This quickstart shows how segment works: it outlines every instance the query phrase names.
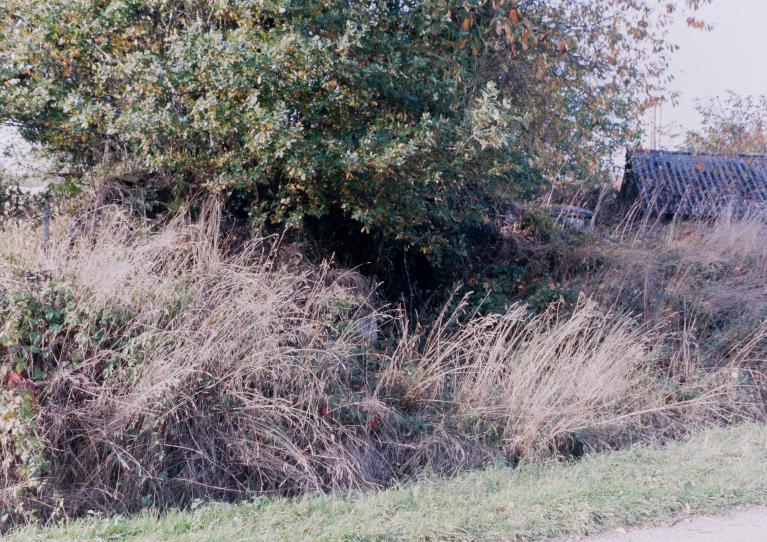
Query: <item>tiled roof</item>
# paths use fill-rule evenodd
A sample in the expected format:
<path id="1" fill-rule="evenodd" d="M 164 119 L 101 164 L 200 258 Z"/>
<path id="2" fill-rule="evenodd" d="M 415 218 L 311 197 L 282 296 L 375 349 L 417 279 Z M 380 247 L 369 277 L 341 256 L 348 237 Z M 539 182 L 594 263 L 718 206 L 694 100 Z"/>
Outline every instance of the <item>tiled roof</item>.
<path id="1" fill-rule="evenodd" d="M 623 197 L 631 198 L 639 196 L 642 206 L 648 211 L 697 217 L 715 214 L 725 206 L 731 204 L 746 206 L 767 206 L 767 157 L 750 155 L 697 155 L 685 152 L 629 150 L 627 154 L 626 171 L 621 192 Z"/>

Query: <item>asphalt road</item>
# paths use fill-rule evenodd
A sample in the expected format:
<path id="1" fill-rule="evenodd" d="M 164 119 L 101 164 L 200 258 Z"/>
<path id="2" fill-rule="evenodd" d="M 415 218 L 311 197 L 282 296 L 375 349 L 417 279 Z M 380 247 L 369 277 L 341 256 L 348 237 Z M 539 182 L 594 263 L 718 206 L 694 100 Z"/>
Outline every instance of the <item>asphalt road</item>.
<path id="1" fill-rule="evenodd" d="M 682 519 L 668 527 L 658 527 L 628 531 L 624 530 L 613 531 L 594 537 L 569 538 L 561 539 L 561 542 L 573 542 L 577 541 L 586 542 L 763 542 L 767 541 L 767 508 L 754 508 L 733 511 L 724 516 L 716 517 L 695 517 Z"/>

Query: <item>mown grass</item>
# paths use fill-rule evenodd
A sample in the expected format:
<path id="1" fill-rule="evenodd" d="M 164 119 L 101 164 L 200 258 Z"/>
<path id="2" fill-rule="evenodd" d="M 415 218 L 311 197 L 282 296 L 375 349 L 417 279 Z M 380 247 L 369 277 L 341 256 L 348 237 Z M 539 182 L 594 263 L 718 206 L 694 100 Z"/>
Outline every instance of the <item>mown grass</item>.
<path id="1" fill-rule="evenodd" d="M 266 499 L 240 505 L 208 504 L 193 510 L 171 512 L 161 515 L 148 511 L 134 517 L 81 520 L 46 529 L 27 529 L 10 536 L 10 542 L 34 540 L 151 541 L 294 541 L 301 540 L 344 541 L 452 540 L 456 541 L 537 540 L 563 535 L 590 534 L 616 527 L 660 523 L 681 515 L 717 512 L 731 507 L 767 504 L 767 426 L 744 425 L 736 427 L 703 431 L 685 442 L 676 442 L 660 449 L 642 445 L 614 453 L 594 454 L 572 464 L 525 465 L 515 470 L 498 468 L 466 474 L 451 480 L 432 480 L 379 492 L 304 497 L 296 500 Z"/>

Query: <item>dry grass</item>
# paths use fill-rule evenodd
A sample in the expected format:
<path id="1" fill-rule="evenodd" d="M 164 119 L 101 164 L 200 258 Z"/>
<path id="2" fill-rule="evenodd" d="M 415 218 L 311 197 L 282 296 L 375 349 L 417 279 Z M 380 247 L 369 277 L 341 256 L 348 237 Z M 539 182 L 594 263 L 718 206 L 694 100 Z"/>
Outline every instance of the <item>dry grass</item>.
<path id="1" fill-rule="evenodd" d="M 637 320 L 657 329 L 657 338 L 654 347 L 659 353 L 659 360 L 670 380 L 692 388 L 709 388 L 735 381 L 740 394 L 736 399 L 731 389 L 726 394 L 718 414 L 726 421 L 743 416 L 764 418 L 767 383 L 767 252 L 767 222 L 761 213 L 735 213 L 730 209 L 711 221 L 665 223 L 657 218 L 630 216 L 602 241 L 589 249 L 603 260 L 602 268 L 583 285 L 582 291 L 606 307 L 635 315 Z"/>
<path id="2" fill-rule="evenodd" d="M 233 259 L 224 257 L 218 247 L 216 212 L 194 225 L 178 221 L 157 232 L 139 228 L 119 214 L 104 214 L 95 233 L 70 244 L 60 235 L 51 248 L 44 274 L 71 285 L 79 307 L 91 315 L 107 310 L 133 315 L 118 332 L 129 339 L 116 350 L 101 348 L 76 365 L 63 358 L 48 379 L 39 417 L 51 454 L 52 486 L 65 491 L 64 499 L 74 510 L 98 507 L 134 508 L 141 503 L 193 498 L 204 494 L 228 499 L 253 491 L 295 492 L 356 485 L 380 477 L 374 472 L 380 462 L 355 427 L 332 423 L 326 400 L 334 388 L 352 393 L 351 374 L 366 340 L 353 326 L 334 327 L 338 304 L 353 303 L 360 312 L 366 305 L 364 294 L 341 286 L 327 267 L 298 274 L 277 270 L 276 255 L 257 241 Z"/>
<path id="3" fill-rule="evenodd" d="M 405 382 L 406 398 L 411 401 L 426 401 L 426 411 L 431 402 L 446 398 L 451 404 L 440 412 L 446 416 L 442 423 L 461 426 L 461 431 L 495 442 L 511 457 L 546 453 L 585 432 L 605 426 L 615 427 L 638 421 L 637 413 L 665 407 L 666 398 L 655 376 L 651 351 L 652 333 L 638 327 L 628 318 L 604 313 L 594 302 L 584 301 L 568 316 L 558 314 L 555 309 L 537 317 L 531 317 L 524 306 L 514 306 L 505 314 L 471 319 L 453 332 L 446 332 L 444 322 L 439 322 L 423 336 L 403 337 L 392 357 L 393 362 L 384 375 L 383 383 Z"/>
<path id="4" fill-rule="evenodd" d="M 633 228 L 623 225 L 614 231 L 609 241 L 600 245 L 597 252 L 607 261 L 604 269 L 587 288 L 588 292 L 605 304 L 633 312 L 645 320 L 661 323 L 665 335 L 672 336 L 688 347 L 686 356 L 695 355 L 698 362 L 711 366 L 720 366 L 732 362 L 735 357 L 747 358 L 752 367 L 763 366 L 767 310 L 767 223 L 761 214 L 738 216 L 728 211 L 711 222 L 633 223 Z"/>
<path id="5" fill-rule="evenodd" d="M 126 511 L 149 505 L 185 505 L 198 498 L 233 500 L 264 493 L 285 494 L 380 485 L 426 473 L 452 473 L 470 466 L 620 444 L 634 439 L 677 431 L 680 427 L 707 419 L 740 397 L 732 379 L 693 381 L 693 367 L 679 371 L 681 361 L 657 349 L 659 326 L 638 324 L 632 317 L 583 299 L 572 313 L 561 314 L 555 309 L 533 318 L 523 306 L 512 306 L 505 315 L 465 318 L 460 308 L 424 329 L 395 311 L 375 310 L 369 285 L 354 273 L 288 265 L 270 240 L 256 239 L 232 256 L 220 234 L 218 211 L 213 205 L 194 223 L 182 217 L 159 229 L 131 220 L 117 210 L 101 210 L 80 221 L 74 236 L 71 222 L 55 224 L 47 259 L 32 240 L 39 236 L 25 224 L 11 226 L 0 239 L 0 293 L 20 292 L 40 297 L 52 288 L 67 285 L 80 312 L 92 320 L 111 313 L 121 316 L 109 331 L 121 340 L 90 342 L 83 360 L 73 361 L 78 339 L 69 331 L 59 333 L 49 346 L 56 359 L 38 385 L 36 427 L 49 464 L 44 473 L 46 489 L 33 494 L 7 492 L 4 499 L 44 507 L 61 502 L 55 513 L 80 514 L 88 510 Z M 749 358 L 756 336 L 732 357 Z M 13 465 L 18 449 L 5 446 L 3 460 Z M 2 354 L 10 359 L 19 345 L 9 345 Z M 33 380 L 34 355 L 26 378 Z"/>

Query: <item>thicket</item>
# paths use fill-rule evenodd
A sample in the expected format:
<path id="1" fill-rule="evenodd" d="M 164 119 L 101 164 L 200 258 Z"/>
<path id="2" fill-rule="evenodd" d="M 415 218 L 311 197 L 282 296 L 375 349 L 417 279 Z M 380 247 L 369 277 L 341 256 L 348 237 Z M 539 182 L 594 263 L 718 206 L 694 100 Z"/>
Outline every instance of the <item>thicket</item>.
<path id="1" fill-rule="evenodd" d="M 688 131 L 682 148 L 690 152 L 704 154 L 750 154 L 763 155 L 767 153 L 767 96 L 741 96 L 730 91 L 726 97 L 697 102 L 696 107 L 701 123 L 700 129 Z"/>
<path id="2" fill-rule="evenodd" d="M 163 184 L 170 202 L 183 203 L 202 192 L 224 194 L 230 216 L 255 226 L 302 227 L 326 254 L 334 253 L 392 283 L 412 266 L 426 288 L 437 276 L 470 263 L 478 233 L 513 199 L 529 197 L 552 182 L 583 181 L 602 175 L 602 158 L 635 136 L 641 109 L 663 94 L 663 87 L 637 83 L 658 80 L 674 46 L 665 40 L 665 27 L 682 8 L 696 7 L 701 0 L 666 1 L 662 7 L 634 0 L 526 0 L 382 0 L 378 1 L 236 0 L 7 0 L 0 7 L 0 121 L 15 124 L 28 140 L 46 145 L 66 164 L 66 182 L 85 183 L 96 173 L 131 172 L 135 180 Z"/>
<path id="3" fill-rule="evenodd" d="M 713 226 L 718 252 L 711 251 L 709 225 L 682 237 L 687 268 L 702 269 L 684 289 L 674 273 L 660 278 L 657 287 L 673 301 L 672 309 L 632 317 L 617 305 L 637 297 L 608 298 L 628 281 L 599 279 L 594 301 L 583 297 L 568 308 L 556 303 L 537 316 L 525 305 L 513 305 L 503 313 L 480 316 L 462 302 L 427 326 L 408 320 L 406 312 L 379 306 L 368 281 L 354 272 L 308 265 L 269 239 L 256 239 L 232 253 L 215 207 L 193 222 L 183 215 L 162 228 L 137 221 L 118 209 L 100 209 L 74 238 L 69 219 L 55 221 L 47 258 L 42 256 L 39 229 L 24 221 L 8 225 L 0 241 L 1 393 L 0 444 L 3 524 L 83 514 L 90 510 L 127 512 L 146 506 L 185 506 L 197 499 L 235 500 L 263 494 L 294 495 L 306 491 L 374 487 L 427 474 L 450 474 L 475 465 L 504 464 L 561 454 L 572 456 L 640 440 L 674 437 L 698 425 L 758 418 L 764 415 L 765 325 L 751 318 L 765 309 L 718 313 L 738 335 L 722 334 L 715 349 L 677 325 L 705 314 L 711 288 L 764 283 L 763 247 L 753 241 L 765 232 L 761 221 L 726 222 Z M 602 278 L 627 268 L 617 251 Z M 740 282 L 710 271 L 740 268 Z M 703 349 L 722 352 L 714 364 L 698 354 Z M 676 314 L 679 304 L 699 308 Z"/>

